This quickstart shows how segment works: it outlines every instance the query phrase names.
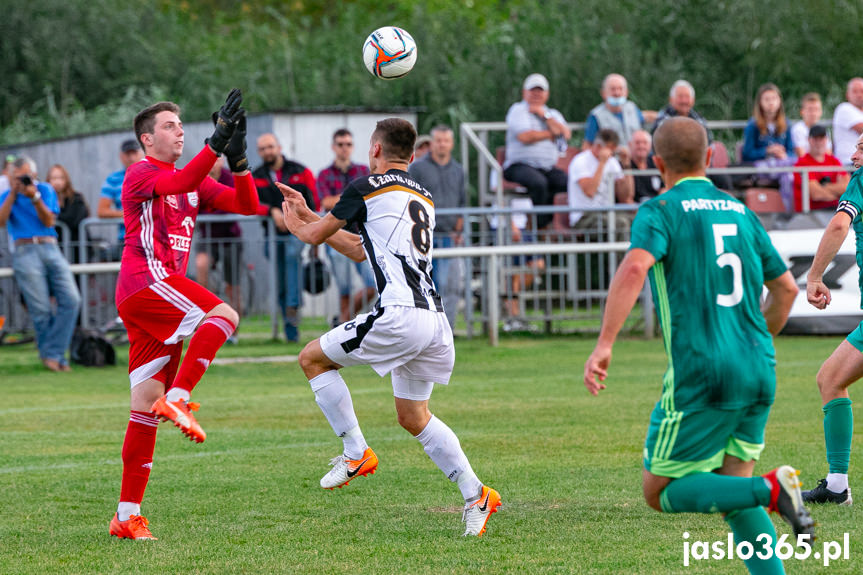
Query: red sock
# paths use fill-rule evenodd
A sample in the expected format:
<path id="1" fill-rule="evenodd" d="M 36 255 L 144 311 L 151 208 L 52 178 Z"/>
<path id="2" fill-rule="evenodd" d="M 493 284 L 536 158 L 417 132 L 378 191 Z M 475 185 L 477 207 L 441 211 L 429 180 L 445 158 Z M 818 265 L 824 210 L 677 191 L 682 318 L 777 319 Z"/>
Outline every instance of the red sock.
<path id="1" fill-rule="evenodd" d="M 157 430 L 158 420 L 152 413 L 132 410 L 126 433 L 122 451 L 123 469 L 121 488 L 120 501 L 140 504 L 144 494 L 151 470 Z"/>
<path id="2" fill-rule="evenodd" d="M 202 377 L 209 366 L 219 348 L 221 348 L 237 327 L 224 317 L 212 316 L 204 321 L 190 340 L 189 346 L 175 379 L 172 387 L 177 387 L 191 392 Z"/>

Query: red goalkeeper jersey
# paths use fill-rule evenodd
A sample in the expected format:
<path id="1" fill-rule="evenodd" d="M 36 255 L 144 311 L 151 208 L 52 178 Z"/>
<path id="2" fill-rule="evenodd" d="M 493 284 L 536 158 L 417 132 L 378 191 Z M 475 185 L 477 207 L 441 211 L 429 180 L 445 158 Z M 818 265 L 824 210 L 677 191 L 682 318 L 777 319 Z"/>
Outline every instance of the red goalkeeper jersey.
<path id="1" fill-rule="evenodd" d="M 122 188 L 122 202 L 126 234 L 120 272 L 116 288 L 116 302 L 118 306 L 132 294 L 172 275 L 185 275 L 197 214 L 202 207 L 247 215 L 255 215 L 258 205 L 257 194 L 251 174 L 235 178 L 236 189 L 220 184 L 207 175 L 218 156 L 206 145 L 203 150 L 182 170 L 178 170 L 173 163 L 166 163 L 149 156 L 127 169 Z"/>

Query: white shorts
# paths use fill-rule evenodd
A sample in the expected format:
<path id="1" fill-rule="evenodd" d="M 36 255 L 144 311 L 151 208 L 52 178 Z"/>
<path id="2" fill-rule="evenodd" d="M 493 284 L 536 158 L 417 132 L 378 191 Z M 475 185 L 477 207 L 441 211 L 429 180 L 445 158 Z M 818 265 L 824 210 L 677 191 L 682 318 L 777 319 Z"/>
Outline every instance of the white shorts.
<path id="1" fill-rule="evenodd" d="M 392 371 L 394 389 L 397 397 L 403 397 L 396 388 L 397 382 L 401 385 L 411 382 L 430 382 L 447 385 L 454 366 L 455 354 L 451 329 L 444 313 L 419 308 L 400 306 L 389 306 L 358 316 L 353 320 L 340 325 L 321 336 L 320 342 L 323 353 L 332 361 L 343 366 L 370 365 L 381 377 Z"/>

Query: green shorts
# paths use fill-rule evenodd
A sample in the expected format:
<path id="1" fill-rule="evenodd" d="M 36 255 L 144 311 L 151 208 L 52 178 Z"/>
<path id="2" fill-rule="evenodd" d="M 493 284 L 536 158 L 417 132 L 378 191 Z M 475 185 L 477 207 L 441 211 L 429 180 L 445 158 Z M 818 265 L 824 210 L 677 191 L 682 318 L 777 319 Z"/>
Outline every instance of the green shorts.
<path id="1" fill-rule="evenodd" d="M 764 447 L 764 432 L 771 405 L 759 404 L 737 409 L 726 409 L 702 408 L 689 411 L 666 411 L 658 401 L 652 412 L 644 450 L 644 466 L 647 471 L 659 476 L 679 478 L 692 473 L 709 472 L 721 467 L 725 455 L 731 455 L 746 461 L 758 459 Z"/>
<path id="2" fill-rule="evenodd" d="M 861 322 L 856 329 L 853 330 L 846 338 L 849 343 L 859 351 L 863 354 L 863 322 Z"/>

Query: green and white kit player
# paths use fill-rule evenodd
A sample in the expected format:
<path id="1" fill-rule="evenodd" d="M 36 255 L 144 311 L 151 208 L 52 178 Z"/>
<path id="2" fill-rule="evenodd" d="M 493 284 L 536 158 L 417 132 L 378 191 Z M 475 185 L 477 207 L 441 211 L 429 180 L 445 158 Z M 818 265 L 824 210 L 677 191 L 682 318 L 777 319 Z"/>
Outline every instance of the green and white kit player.
<path id="1" fill-rule="evenodd" d="M 604 389 L 613 343 L 638 297 L 648 272 L 668 358 L 661 396 L 652 413 L 644 450 L 643 486 L 645 499 L 652 508 L 667 513 L 723 513 L 738 542 L 749 541 L 756 550 L 764 550 L 764 533 L 776 541 L 776 531 L 764 508 L 780 513 L 798 535 L 813 536 L 813 520 L 803 504 L 797 472 L 786 464 L 761 477 L 752 477 L 753 468 L 764 446 L 764 429 L 775 392 L 775 357 L 771 334 L 781 331 L 799 289 L 755 215 L 739 202 L 715 187 L 704 175 L 710 160 L 705 129 L 691 119 L 679 117 L 664 121 L 654 136 L 655 161 L 669 190 L 641 206 L 633 222 L 631 247 L 612 280 L 598 343 L 585 365 L 584 383 L 593 395 Z M 754 555 L 745 563 L 751 573 L 785 573 L 781 560 L 773 555 L 767 560 Z M 763 310 L 760 297 L 765 284 L 769 294 Z"/>
<path id="2" fill-rule="evenodd" d="M 818 372 L 816 379 L 823 403 L 825 444 L 829 471 L 826 478 L 820 480 L 815 488 L 803 493 L 804 500 L 815 503 L 832 503 L 850 506 L 852 500 L 848 477 L 853 429 L 853 417 L 848 387 L 863 376 L 863 322 L 836 348 Z M 839 201 L 836 213 L 826 227 L 807 278 L 807 300 L 818 309 L 824 309 L 831 301 L 830 289 L 823 282 L 822 275 L 846 238 L 849 228 L 853 226 L 856 236 L 856 258 L 861 270 L 859 282 L 863 292 L 863 223 L 860 218 L 863 211 L 863 172 L 859 168 L 863 165 L 863 136 L 857 142 L 851 161 L 856 169 Z"/>

